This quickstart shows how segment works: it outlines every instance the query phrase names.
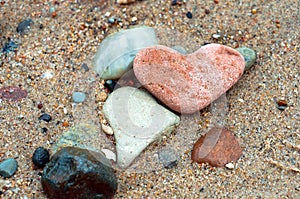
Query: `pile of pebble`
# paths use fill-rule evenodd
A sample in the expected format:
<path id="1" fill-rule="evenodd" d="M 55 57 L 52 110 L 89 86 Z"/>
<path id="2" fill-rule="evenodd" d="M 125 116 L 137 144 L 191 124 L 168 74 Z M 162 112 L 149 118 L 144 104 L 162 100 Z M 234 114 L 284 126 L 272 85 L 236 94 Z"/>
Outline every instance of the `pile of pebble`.
<path id="1" fill-rule="evenodd" d="M 91 139 L 97 139 L 99 133 L 94 126 L 87 124 L 78 124 L 64 133 L 60 139 L 53 148 L 54 154 L 51 158 L 48 150 L 41 147 L 37 148 L 33 154 L 32 161 L 36 168 L 44 168 L 41 181 L 45 193 L 51 198 L 112 198 L 117 189 L 117 180 L 112 163 L 116 164 L 116 168 L 127 169 L 143 151 L 152 143 L 164 136 L 168 136 L 180 123 L 180 114 L 191 114 L 200 110 L 207 106 L 223 94 L 235 84 L 243 74 L 244 70 L 248 70 L 255 62 L 256 56 L 254 51 L 245 47 L 235 49 L 219 44 L 209 44 L 201 47 L 193 53 L 185 55 L 185 49 L 179 46 L 172 48 L 158 44 L 155 31 L 152 27 L 141 26 L 112 34 L 103 40 L 93 60 L 93 69 L 97 72 L 101 79 L 106 81 L 111 93 L 106 100 L 103 107 L 103 112 L 110 125 L 105 131 L 114 136 L 116 143 L 116 154 L 112 151 L 107 149 L 99 150 L 95 147 L 87 145 Z M 243 152 L 233 133 L 223 128 L 213 128 L 196 142 L 192 151 L 192 160 L 199 163 L 205 162 L 215 166 L 222 167 L 238 160 Z M 170 168 L 176 165 L 177 155 L 173 149 L 159 151 L 158 159 L 165 168 Z M 0 175 L 6 178 L 10 177 L 17 171 L 18 163 L 13 157 L 0 162 Z M 19 88 L 3 88 L 0 92 L 0 97 L 16 100 L 26 97 L 27 93 Z M 77 91 L 72 94 L 72 98 L 75 104 L 83 103 L 86 99 L 86 94 L 81 91 Z M 33 22 L 29 19 L 18 26 L 18 32 L 24 31 Z M 47 122 L 51 120 L 51 116 L 45 113 L 38 118 Z M 15 46 L 11 42 L 3 49 L 4 53 Z M 121 82 L 128 81 L 128 77 L 137 84 L 125 84 Z M 118 80 L 118 85 L 126 85 L 115 89 L 113 83 Z M 157 98 L 162 104 L 157 103 Z"/>

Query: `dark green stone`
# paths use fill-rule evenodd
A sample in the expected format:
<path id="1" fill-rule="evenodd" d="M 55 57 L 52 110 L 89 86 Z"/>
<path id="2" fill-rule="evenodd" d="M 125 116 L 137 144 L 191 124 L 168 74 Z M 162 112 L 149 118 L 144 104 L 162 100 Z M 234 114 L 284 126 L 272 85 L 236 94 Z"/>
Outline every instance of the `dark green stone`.
<path id="1" fill-rule="evenodd" d="M 65 147 L 54 155 L 44 169 L 41 181 L 45 194 L 51 199 L 101 199 L 113 198 L 114 195 L 117 189 L 117 180 L 110 162 L 103 154 L 88 150 L 74 147 Z"/>

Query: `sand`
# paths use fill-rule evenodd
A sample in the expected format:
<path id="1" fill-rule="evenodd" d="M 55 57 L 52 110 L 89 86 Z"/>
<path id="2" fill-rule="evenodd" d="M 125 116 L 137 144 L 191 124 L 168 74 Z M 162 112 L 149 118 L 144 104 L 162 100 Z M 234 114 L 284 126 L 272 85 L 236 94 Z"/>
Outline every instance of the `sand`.
<path id="1" fill-rule="evenodd" d="M 72 102 L 72 92 L 81 89 L 94 89 L 96 97 L 103 87 L 101 81 L 97 80 L 94 87 L 90 88 L 80 81 L 86 77 L 81 67 L 84 62 L 91 68 L 91 60 L 103 38 L 111 33 L 138 25 L 147 25 L 155 28 L 160 38 L 160 44 L 171 46 L 181 45 L 190 53 L 206 43 L 221 43 L 234 48 L 244 46 L 254 49 L 258 56 L 256 64 L 226 93 L 226 109 L 215 113 L 213 108 L 207 108 L 192 116 L 181 116 L 181 124 L 165 142 L 179 149 L 180 155 L 177 167 L 170 169 L 152 167 L 135 171 L 117 171 L 119 188 L 115 198 L 300 198 L 300 103 L 299 96 L 300 74 L 300 62 L 299 53 L 300 49 L 299 16 L 300 4 L 299 0 L 271 1 L 248 0 L 242 1 L 221 1 L 217 4 L 213 0 L 205 1 L 178 1 L 180 5 L 171 6 L 171 1 L 138 1 L 132 4 L 121 6 L 112 2 L 98 1 L 16 1 L 0 0 L 0 35 L 2 48 L 9 39 L 19 44 L 18 50 L 14 53 L 0 55 L 0 87 L 13 85 L 19 86 L 28 92 L 28 96 L 20 102 L 13 102 L 2 99 L 0 105 L 0 161 L 11 157 L 16 158 L 19 164 L 18 172 L 10 178 L 4 179 L 0 177 L 0 198 L 45 198 L 40 182 L 41 170 L 34 170 L 31 159 L 34 149 L 40 146 L 50 149 L 66 129 L 82 120 L 100 121 L 102 102 L 94 101 L 93 97 L 87 98 L 97 105 L 80 117 Z M 197 140 L 220 116 L 222 124 L 235 133 L 243 148 L 243 154 L 232 170 L 193 163 L 190 158 L 191 150 Z M 26 33 L 20 34 L 15 31 L 21 21 L 29 18 L 34 22 Z M 276 100 L 285 99 L 289 104 L 284 111 L 278 110 Z M 48 123 L 37 120 L 44 111 L 54 118 Z M 108 17 L 120 18 L 122 22 L 108 24 Z M 47 79 L 40 76 L 48 71 L 55 76 Z M 192 20 L 185 16 L 189 10 L 193 15 Z M 212 34 L 219 34 L 221 38 L 213 39 Z M 41 132 L 42 126 L 48 129 L 46 134 Z M 55 14 L 49 11 L 50 7 L 55 7 Z M 43 103 L 43 109 L 37 108 L 39 103 Z M 189 140 L 182 144 L 183 139 Z"/>

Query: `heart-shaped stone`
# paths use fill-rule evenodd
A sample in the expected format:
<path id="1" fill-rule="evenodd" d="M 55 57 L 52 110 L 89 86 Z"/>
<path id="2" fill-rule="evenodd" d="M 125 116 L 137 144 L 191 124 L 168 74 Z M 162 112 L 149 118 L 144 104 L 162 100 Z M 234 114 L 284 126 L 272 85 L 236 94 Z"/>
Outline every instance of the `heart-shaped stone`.
<path id="1" fill-rule="evenodd" d="M 245 62 L 243 57 L 238 51 L 226 46 L 218 44 L 210 44 L 200 48 L 192 54 L 182 55 L 176 51 L 168 47 L 159 45 L 142 49 L 135 57 L 133 66 L 134 72 L 137 78 L 147 90 L 148 90 L 166 105 L 175 111 L 186 114 L 193 113 L 205 107 L 224 93 L 233 85 L 235 84 L 242 75 L 245 67 Z"/>

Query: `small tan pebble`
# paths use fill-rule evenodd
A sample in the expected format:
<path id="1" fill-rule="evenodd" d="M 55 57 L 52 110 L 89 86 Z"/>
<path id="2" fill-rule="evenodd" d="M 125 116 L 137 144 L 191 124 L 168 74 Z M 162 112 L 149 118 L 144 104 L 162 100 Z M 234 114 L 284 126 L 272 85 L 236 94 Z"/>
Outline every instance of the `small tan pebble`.
<path id="1" fill-rule="evenodd" d="M 104 102 L 107 98 L 107 93 L 103 91 L 99 93 L 98 98 L 99 101 Z"/>
<path id="2" fill-rule="evenodd" d="M 120 4 L 129 4 L 135 2 L 135 0 L 117 0 L 117 3 Z"/>
<path id="3" fill-rule="evenodd" d="M 228 163 L 224 166 L 229 169 L 234 169 L 234 164 L 232 163 Z"/>
<path id="4" fill-rule="evenodd" d="M 105 133 L 109 135 L 113 135 L 114 134 L 113 129 L 109 126 L 102 124 L 101 125 L 102 129 Z"/>

